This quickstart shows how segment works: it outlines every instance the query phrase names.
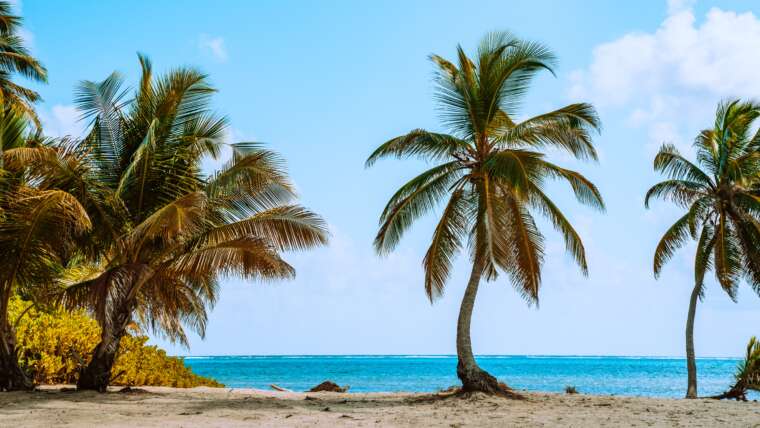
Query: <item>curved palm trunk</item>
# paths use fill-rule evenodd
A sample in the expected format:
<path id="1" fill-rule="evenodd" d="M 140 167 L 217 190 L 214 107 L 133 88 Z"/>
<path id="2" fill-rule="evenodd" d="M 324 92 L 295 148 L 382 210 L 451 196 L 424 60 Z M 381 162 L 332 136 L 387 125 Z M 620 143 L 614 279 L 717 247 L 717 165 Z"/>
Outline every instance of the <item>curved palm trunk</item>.
<path id="1" fill-rule="evenodd" d="M 81 372 L 77 384 L 77 389 L 82 390 L 94 390 L 100 392 L 106 392 L 109 385 L 112 379 L 112 370 L 119 348 L 121 339 L 126 333 L 126 329 L 131 319 L 131 308 L 127 305 L 122 305 L 122 307 L 117 308 L 112 316 L 110 321 L 101 326 L 102 330 L 100 343 L 94 348 L 92 358 L 88 364 Z"/>
<path id="2" fill-rule="evenodd" d="M 696 285 L 693 290 L 691 295 L 688 313 L 685 336 L 686 336 L 686 353 L 687 363 L 688 381 L 686 397 L 687 399 L 697 398 L 697 369 L 695 359 L 694 342 L 693 338 L 694 322 L 697 302 L 699 295 L 699 285 Z"/>
<path id="3" fill-rule="evenodd" d="M 457 375 L 462 383 L 462 392 L 485 392 L 491 394 L 512 395 L 506 385 L 500 384 L 496 378 L 479 367 L 473 355 L 470 334 L 471 318 L 483 269 L 483 262 L 476 259 L 460 308 L 457 327 L 457 355 L 458 359 L 457 370 Z"/>
<path id="4" fill-rule="evenodd" d="M 14 330 L 8 321 L 6 314 L 0 322 L 0 391 L 28 390 L 32 390 L 34 386 L 32 379 L 19 365 L 18 357 L 15 339 L 15 334 Z"/>

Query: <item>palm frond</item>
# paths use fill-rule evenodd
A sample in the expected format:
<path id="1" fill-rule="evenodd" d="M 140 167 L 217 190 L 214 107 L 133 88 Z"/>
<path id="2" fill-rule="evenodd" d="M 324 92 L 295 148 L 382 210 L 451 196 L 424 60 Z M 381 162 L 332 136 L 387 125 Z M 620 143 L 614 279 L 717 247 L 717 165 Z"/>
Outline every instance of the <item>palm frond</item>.
<path id="1" fill-rule="evenodd" d="M 660 172 L 675 180 L 686 181 L 699 184 L 706 188 L 712 188 L 714 185 L 710 177 L 695 165 L 683 157 L 674 146 L 670 144 L 666 144 L 661 147 L 654 160 L 654 167 L 655 171 Z"/>
<path id="2" fill-rule="evenodd" d="M 704 298 L 704 279 L 706 274 L 713 266 L 712 258 L 715 244 L 714 228 L 710 225 L 705 225 L 702 230 L 697 246 L 695 258 L 695 286 L 699 287 L 699 294 L 700 298 Z"/>
<path id="3" fill-rule="evenodd" d="M 423 260 L 423 264 L 425 272 L 425 291 L 431 302 L 436 298 L 442 295 L 445 284 L 450 275 L 451 267 L 454 258 L 462 248 L 462 241 L 467 232 L 468 221 L 467 217 L 468 207 L 468 200 L 464 190 L 460 188 L 454 191 L 448 203 L 434 232 L 431 244 Z"/>
<path id="4" fill-rule="evenodd" d="M 645 207 L 649 208 L 652 199 L 658 198 L 671 201 L 679 206 L 688 208 L 693 203 L 700 198 L 707 196 L 704 185 L 694 182 L 682 180 L 666 180 L 651 187 L 648 191 L 645 197 Z"/>
<path id="5" fill-rule="evenodd" d="M 535 187 L 530 191 L 530 204 L 538 210 L 551 221 L 557 231 L 561 233 L 565 242 L 566 250 L 575 260 L 584 275 L 588 275 L 588 268 L 584 246 L 579 235 L 572 226 L 558 207 L 539 188 Z"/>
<path id="6" fill-rule="evenodd" d="M 39 190 L 27 188 L 20 188 L 7 198 L 8 204 L 4 207 L 2 221 L 0 221 L 0 251 L 3 255 L 0 265 L 0 283 L 6 296 L 11 287 L 50 284 L 57 270 L 56 265 L 60 265 L 73 249 L 75 237 L 88 231 L 92 226 L 89 216 L 77 200 L 68 193 L 58 190 Z"/>
<path id="7" fill-rule="evenodd" d="M 447 159 L 457 153 L 463 153 L 470 149 L 467 142 L 450 135 L 434 133 L 420 129 L 416 129 L 405 135 L 391 139 L 379 147 L 370 155 L 365 164 L 366 167 L 371 167 L 377 161 L 382 158 L 391 156 L 399 159 L 411 157 L 418 157 L 430 161 L 442 160 Z"/>
<path id="8" fill-rule="evenodd" d="M 687 213 L 673 224 L 665 233 L 660 240 L 655 251 L 653 264 L 655 277 L 659 277 L 662 267 L 673 255 L 675 251 L 685 245 L 689 238 L 691 237 L 689 219 L 689 214 Z"/>
<path id="9" fill-rule="evenodd" d="M 513 197 L 506 197 L 506 204 L 509 214 L 508 218 L 511 234 L 514 256 L 514 263 L 507 267 L 501 267 L 509 272 L 513 285 L 520 295 L 530 303 L 538 303 L 541 278 L 541 270 L 544 254 L 544 239 L 528 210 L 519 200 Z"/>
<path id="10" fill-rule="evenodd" d="M 413 222 L 436 206 L 443 197 L 449 192 L 451 187 L 460 177 L 458 162 L 454 161 L 435 167 L 412 179 L 394 194 L 385 208 L 380 218 L 381 226 L 375 239 L 374 243 L 376 251 L 380 254 L 386 254 L 395 248 L 405 231 L 410 227 Z"/>
<path id="11" fill-rule="evenodd" d="M 497 133 L 496 143 L 508 148 L 518 148 L 522 147 L 535 148 L 549 147 L 563 149 L 579 159 L 590 159 L 597 160 L 598 156 L 591 140 L 590 130 L 600 131 L 601 124 L 594 108 L 589 104 L 582 103 L 570 105 L 554 111 L 533 117 Z"/>
<path id="12" fill-rule="evenodd" d="M 265 240 L 279 251 L 304 250 L 327 244 L 328 232 L 326 223 L 317 215 L 297 205 L 284 205 L 260 212 L 248 218 L 231 223 L 224 224 L 209 231 L 206 235 L 209 242 L 220 242 L 248 237 L 257 237 Z"/>
<path id="13" fill-rule="evenodd" d="M 563 168 L 546 161 L 541 162 L 544 174 L 554 178 L 561 179 L 567 182 L 571 187 L 578 201 L 593 208 L 603 211 L 606 209 L 602 196 L 597 187 L 589 180 L 584 176 L 578 172 Z"/>
<path id="14" fill-rule="evenodd" d="M 737 242 L 734 231 L 724 216 L 721 216 L 715 230 L 714 261 L 717 278 L 720 284 L 732 300 L 736 300 L 736 294 L 739 281 L 742 275 L 741 250 Z"/>

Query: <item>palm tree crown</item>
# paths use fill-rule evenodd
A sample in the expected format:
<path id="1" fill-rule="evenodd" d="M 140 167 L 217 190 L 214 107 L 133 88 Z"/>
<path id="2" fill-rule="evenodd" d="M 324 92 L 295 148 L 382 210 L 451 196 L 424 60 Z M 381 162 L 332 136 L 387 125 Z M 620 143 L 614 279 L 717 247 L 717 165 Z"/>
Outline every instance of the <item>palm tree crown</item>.
<path id="1" fill-rule="evenodd" d="M 655 169 L 667 175 L 668 179 L 652 187 L 647 193 L 645 202 L 648 207 L 652 197 L 668 200 L 688 211 L 664 233 L 655 251 L 654 272 L 659 275 L 664 264 L 691 238 L 698 240 L 695 258 L 695 282 L 702 296 L 705 275 L 713 267 L 719 284 L 732 299 L 736 299 L 737 288 L 742 278 L 760 294 L 760 252 L 758 248 L 760 241 L 760 131 L 752 132 L 753 126 L 760 114 L 760 104 L 736 100 L 719 104 L 714 127 L 702 131 L 694 142 L 697 158 L 696 164 L 683 157 L 673 145 L 663 145 L 654 161 Z"/>
<path id="2" fill-rule="evenodd" d="M 12 14 L 12 5 L 6 1 L 0 1 L 0 95 L 4 105 L 28 116 L 33 120 L 39 129 L 40 123 L 32 105 L 41 99 L 37 92 L 12 82 L 13 74 L 19 74 L 29 79 L 39 82 L 47 82 L 47 72 L 43 65 L 32 56 L 19 32 L 22 19 Z"/>
<path id="3" fill-rule="evenodd" d="M 457 65 L 436 55 L 430 57 L 438 67 L 436 78 L 436 97 L 447 133 L 437 133 L 418 129 L 382 144 L 367 160 L 368 167 L 383 157 L 416 157 L 439 163 L 402 186 L 391 198 L 381 216 L 381 226 L 375 241 L 376 250 L 382 254 L 392 251 L 413 221 L 429 211 L 444 198 L 448 199 L 424 260 L 426 294 L 432 299 L 440 295 L 449 276 L 454 255 L 467 245 L 473 260 L 482 260 L 482 271 L 488 279 L 496 279 L 498 270 L 507 272 L 519 293 L 532 302 L 538 301 L 544 239 L 533 219 L 534 211 L 548 217 L 564 237 L 568 249 L 585 274 L 587 268 L 584 247 L 577 233 L 560 210 L 543 191 L 546 178 L 562 179 L 569 183 L 580 202 L 603 209 L 603 201 L 596 187 L 582 175 L 551 163 L 539 149 L 560 148 L 580 159 L 598 159 L 589 132 L 599 128 L 599 121 L 592 106 L 585 104 L 574 104 L 521 121 L 515 119 L 521 101 L 534 75 L 541 70 L 552 71 L 555 57 L 541 44 L 522 41 L 507 33 L 493 33 L 484 38 L 473 62 L 459 46 Z"/>

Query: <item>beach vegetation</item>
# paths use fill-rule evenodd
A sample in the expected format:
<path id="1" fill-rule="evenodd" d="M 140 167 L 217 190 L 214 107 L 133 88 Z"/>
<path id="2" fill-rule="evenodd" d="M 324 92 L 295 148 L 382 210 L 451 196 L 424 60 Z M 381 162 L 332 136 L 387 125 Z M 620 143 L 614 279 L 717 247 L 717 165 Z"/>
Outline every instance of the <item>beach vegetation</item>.
<path id="1" fill-rule="evenodd" d="M 747 346 L 744 360 L 738 364 L 736 374 L 734 375 L 735 381 L 729 390 L 724 393 L 710 398 L 723 399 L 734 399 L 738 401 L 747 401 L 746 393 L 751 390 L 760 392 L 760 343 L 754 335 L 750 340 Z"/>
<path id="2" fill-rule="evenodd" d="M 18 355 L 21 366 L 30 376 L 35 384 L 75 384 L 81 369 L 85 367 L 100 337 L 100 326 L 83 310 L 68 311 L 58 306 L 41 306 L 33 301 L 15 297 L 10 300 L 9 315 L 15 326 Z M 224 386 L 213 380 L 196 375 L 186 366 L 181 358 L 168 356 L 166 352 L 153 345 L 147 345 L 148 338 L 133 326 L 122 339 L 111 374 L 111 385 L 188 387 L 203 386 L 219 387 Z"/>

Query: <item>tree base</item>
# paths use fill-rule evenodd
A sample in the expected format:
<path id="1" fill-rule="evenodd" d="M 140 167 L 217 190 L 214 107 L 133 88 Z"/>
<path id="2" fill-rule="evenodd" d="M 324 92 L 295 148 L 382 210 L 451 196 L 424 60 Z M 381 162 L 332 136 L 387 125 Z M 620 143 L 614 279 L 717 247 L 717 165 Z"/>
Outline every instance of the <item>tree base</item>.
<path id="1" fill-rule="evenodd" d="M 77 390 L 92 390 L 102 393 L 106 392 L 111 380 L 111 370 L 116 356 L 107 355 L 97 356 L 97 352 L 90 362 L 81 372 L 77 384 Z"/>
<path id="2" fill-rule="evenodd" d="M 501 396 L 505 398 L 516 399 L 524 399 L 524 396 L 516 392 L 503 383 L 498 381 L 496 378 L 480 368 L 476 365 L 473 367 L 465 367 L 459 362 L 457 369 L 457 374 L 462 383 L 462 389 L 456 394 L 462 396 L 467 396 L 477 392 L 493 395 Z"/>
<path id="3" fill-rule="evenodd" d="M 14 355 L 7 358 L 0 358 L 0 371 L 0 391 L 30 391 L 34 389 L 34 384 L 31 378 L 19 365 Z"/>
<path id="4" fill-rule="evenodd" d="M 0 325 L 0 391 L 28 391 L 34 389 L 34 383 L 32 379 L 29 375 L 19 364 L 14 334 L 11 328 L 7 326 L 4 328 Z"/>

